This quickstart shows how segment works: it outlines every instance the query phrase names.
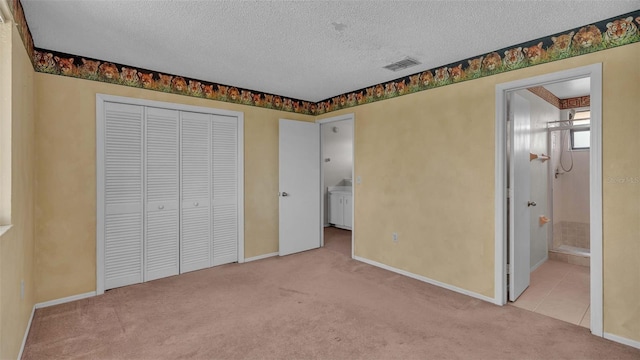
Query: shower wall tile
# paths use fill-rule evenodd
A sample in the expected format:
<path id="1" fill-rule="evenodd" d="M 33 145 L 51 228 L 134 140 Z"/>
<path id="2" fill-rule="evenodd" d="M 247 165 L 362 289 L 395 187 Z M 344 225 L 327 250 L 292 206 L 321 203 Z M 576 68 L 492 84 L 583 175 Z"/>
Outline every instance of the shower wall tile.
<path id="1" fill-rule="evenodd" d="M 553 248 L 557 248 L 562 245 L 566 245 L 588 249 L 590 248 L 590 224 L 588 223 L 561 221 L 554 224 L 553 235 Z"/>
<path id="2" fill-rule="evenodd" d="M 583 248 L 589 249 L 590 247 L 590 224 L 588 223 L 576 223 L 577 225 L 577 244 L 576 246 Z"/>
<path id="3" fill-rule="evenodd" d="M 553 228 L 553 233 L 552 242 L 550 248 L 551 249 L 556 248 L 563 244 L 562 231 L 562 227 L 559 221 L 558 223 L 554 223 Z"/>

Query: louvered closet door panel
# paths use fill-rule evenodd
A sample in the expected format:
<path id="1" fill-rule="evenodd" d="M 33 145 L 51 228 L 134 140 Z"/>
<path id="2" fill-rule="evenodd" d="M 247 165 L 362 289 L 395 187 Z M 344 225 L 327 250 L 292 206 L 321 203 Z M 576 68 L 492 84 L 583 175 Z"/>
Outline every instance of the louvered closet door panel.
<path id="1" fill-rule="evenodd" d="M 213 213 L 213 265 L 219 265 L 238 261 L 238 208 L 237 204 L 238 196 L 237 183 L 238 179 L 237 126 L 237 118 L 233 117 L 213 115 L 212 132 L 212 153 L 213 189 L 212 203 Z"/>
<path id="2" fill-rule="evenodd" d="M 180 269 L 181 273 L 211 267 L 211 214 L 210 210 L 211 184 L 210 157 L 211 135 L 211 115 L 187 112 L 181 112 L 181 175 L 182 179 L 181 210 L 181 262 Z"/>
<path id="3" fill-rule="evenodd" d="M 143 282 L 143 276 L 143 177 L 143 107 L 138 106 L 106 102 L 104 108 L 104 198 L 104 278 L 105 289 L 113 288 Z"/>
<path id="4" fill-rule="evenodd" d="M 148 281 L 173 275 L 179 274 L 179 150 L 178 145 L 179 111 L 149 107 L 146 110 L 146 139 L 145 143 L 146 167 L 146 200 L 145 243 L 145 260 L 144 264 L 145 274 L 144 280 Z"/>

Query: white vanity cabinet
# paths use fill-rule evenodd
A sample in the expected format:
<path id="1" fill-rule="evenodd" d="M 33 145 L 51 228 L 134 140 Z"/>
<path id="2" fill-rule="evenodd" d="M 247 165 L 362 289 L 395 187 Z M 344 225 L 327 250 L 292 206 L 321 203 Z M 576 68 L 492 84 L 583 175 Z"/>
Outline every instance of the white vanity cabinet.
<path id="1" fill-rule="evenodd" d="M 341 191 L 343 190 L 333 191 L 329 190 L 329 222 L 336 227 L 344 229 L 351 230 L 352 226 L 352 221 L 353 197 L 351 191 Z"/>

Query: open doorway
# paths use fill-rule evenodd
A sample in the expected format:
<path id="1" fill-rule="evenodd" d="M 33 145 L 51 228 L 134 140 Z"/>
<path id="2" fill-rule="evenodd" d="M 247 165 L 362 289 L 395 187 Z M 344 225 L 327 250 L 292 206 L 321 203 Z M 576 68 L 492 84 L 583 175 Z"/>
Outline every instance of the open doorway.
<path id="1" fill-rule="evenodd" d="M 524 159 L 524 166 L 529 168 L 529 197 L 527 209 L 529 217 L 530 285 L 511 303 L 515 306 L 574 324 L 590 328 L 590 286 L 589 199 L 590 104 L 590 79 L 586 77 L 513 91 L 527 103 L 528 117 L 529 158 Z M 508 167 L 514 167 L 515 157 L 510 157 Z"/>
<path id="2" fill-rule="evenodd" d="M 354 158 L 354 121 L 353 114 L 320 120 L 321 148 L 321 173 L 322 209 L 321 213 L 322 235 L 322 247 L 342 253 L 347 256 L 353 257 L 353 232 L 354 194 L 353 190 Z"/>
<path id="3" fill-rule="evenodd" d="M 496 262 L 496 303 L 505 304 L 508 300 L 525 308 L 590 328 L 592 333 L 602 337 L 602 245 L 601 92 L 602 76 L 600 63 L 589 66 L 498 85 L 496 92 L 496 259 L 504 259 Z M 561 91 L 580 86 L 588 91 L 588 95 Z M 571 319 L 566 317 L 567 309 L 572 309 Z M 549 106 L 551 102 L 560 102 L 559 106 Z M 585 147 L 586 136 L 590 140 Z"/>

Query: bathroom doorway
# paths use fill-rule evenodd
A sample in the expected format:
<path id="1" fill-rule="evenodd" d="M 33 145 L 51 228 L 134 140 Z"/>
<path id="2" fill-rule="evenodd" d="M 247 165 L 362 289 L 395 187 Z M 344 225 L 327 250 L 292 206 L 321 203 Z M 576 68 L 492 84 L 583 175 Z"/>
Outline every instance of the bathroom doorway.
<path id="1" fill-rule="evenodd" d="M 498 85 L 496 92 L 496 258 L 505 262 L 496 261 L 496 304 L 506 304 L 508 299 L 521 307 L 590 328 L 593 334 L 602 336 L 602 209 L 601 128 L 602 76 L 601 63 L 584 67 Z M 584 212 L 570 211 L 577 206 L 586 212 L 587 222 L 583 222 Z M 573 314 L 573 318 L 561 317 L 570 310 Z M 568 199 L 571 191 L 580 199 Z M 583 93 L 576 90 L 581 84 Z M 587 136 L 589 145 L 583 146 Z M 586 117 L 579 121 L 576 116 Z M 588 94 L 584 93 L 585 83 Z M 583 242 L 586 237 L 588 245 Z"/>
<path id="2" fill-rule="evenodd" d="M 354 186 L 354 118 L 353 114 L 350 114 L 319 120 L 321 139 L 321 189 L 322 193 L 321 200 L 322 207 L 321 216 L 322 235 L 321 246 L 344 254 L 352 258 L 353 250 Z"/>
<path id="3" fill-rule="evenodd" d="M 528 102 L 529 116 L 529 145 L 530 205 L 528 209 L 530 229 L 530 284 L 512 304 L 518 307 L 589 328 L 590 324 L 590 292 L 589 269 L 590 265 L 589 182 L 590 120 L 590 78 L 586 77 L 518 90 L 517 94 Z"/>

